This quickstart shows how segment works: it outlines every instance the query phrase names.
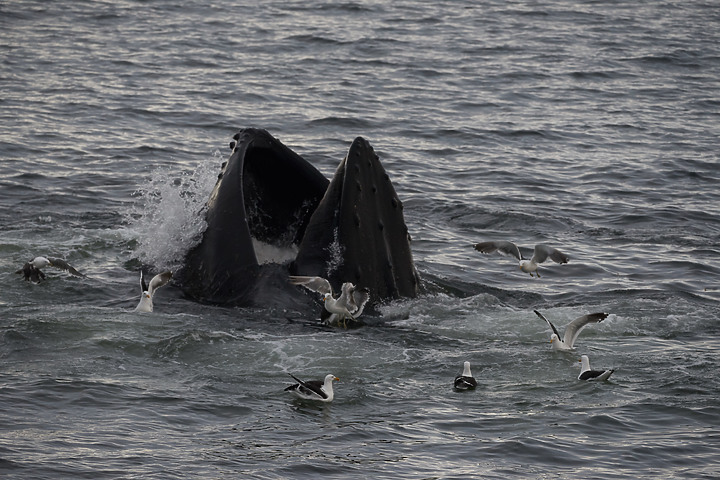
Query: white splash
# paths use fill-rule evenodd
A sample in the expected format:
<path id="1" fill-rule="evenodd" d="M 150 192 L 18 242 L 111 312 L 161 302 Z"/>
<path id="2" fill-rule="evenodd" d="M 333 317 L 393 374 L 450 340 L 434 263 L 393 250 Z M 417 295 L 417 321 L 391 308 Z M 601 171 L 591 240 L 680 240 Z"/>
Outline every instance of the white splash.
<path id="1" fill-rule="evenodd" d="M 328 248 L 328 252 L 329 256 L 327 263 L 327 275 L 330 276 L 334 272 L 341 266 L 343 262 L 343 258 L 344 248 L 340 243 L 338 235 L 338 231 L 337 227 L 334 231 L 334 237 L 333 241 Z"/>
<path id="2" fill-rule="evenodd" d="M 147 185 L 141 185 L 133 195 L 138 200 L 125 216 L 131 233 L 137 242 L 136 255 L 139 260 L 160 270 L 175 270 L 179 268 L 187 251 L 199 242 L 206 227 L 205 217 L 206 203 L 216 182 L 220 164 L 221 153 L 217 150 L 211 160 L 202 162 L 192 171 L 182 171 L 169 167 L 159 168 L 151 172 Z"/>

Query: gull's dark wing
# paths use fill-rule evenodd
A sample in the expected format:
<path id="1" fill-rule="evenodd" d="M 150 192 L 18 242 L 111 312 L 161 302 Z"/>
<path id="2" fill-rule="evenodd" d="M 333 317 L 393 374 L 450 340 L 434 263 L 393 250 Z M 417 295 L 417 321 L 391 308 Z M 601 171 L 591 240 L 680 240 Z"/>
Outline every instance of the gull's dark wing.
<path id="1" fill-rule="evenodd" d="M 572 348 L 575 341 L 584 327 L 591 323 L 598 323 L 605 319 L 609 314 L 601 312 L 584 315 L 577 318 L 566 326 L 563 340 L 568 346 Z"/>
<path id="2" fill-rule="evenodd" d="M 152 295 L 155 290 L 167 284 L 172 277 L 172 271 L 166 271 L 154 276 L 150 282 L 148 292 Z"/>
<path id="3" fill-rule="evenodd" d="M 563 338 L 558 331 L 554 325 L 545 317 L 539 312 L 537 310 L 533 310 L 536 315 L 545 321 L 551 328 L 558 338 L 559 339 L 564 341 Z"/>
<path id="4" fill-rule="evenodd" d="M 492 253 L 496 251 L 504 255 L 515 257 L 518 261 L 522 260 L 522 256 L 520 250 L 514 243 L 507 241 L 487 241 L 475 244 L 474 248 L 482 253 Z"/>
<path id="5" fill-rule="evenodd" d="M 545 261 L 549 258 L 555 262 L 561 264 L 568 263 L 569 257 L 558 250 L 552 247 L 545 245 L 539 244 L 535 246 L 533 257 L 532 257 L 531 261 L 537 264 L 543 263 Z"/>
<path id="6" fill-rule="evenodd" d="M 69 264 L 65 261 L 63 259 L 48 257 L 48 261 L 50 262 L 50 265 L 56 268 L 67 271 L 73 275 L 81 277 L 86 277 L 86 275 L 82 274 Z"/>
<path id="7" fill-rule="evenodd" d="M 327 395 L 322 389 L 323 382 L 319 381 L 303 381 L 299 379 L 293 375 L 289 373 L 289 374 L 294 380 L 298 382 L 298 386 L 302 391 L 302 387 L 303 388 L 318 395 L 323 399 L 327 398 Z"/>

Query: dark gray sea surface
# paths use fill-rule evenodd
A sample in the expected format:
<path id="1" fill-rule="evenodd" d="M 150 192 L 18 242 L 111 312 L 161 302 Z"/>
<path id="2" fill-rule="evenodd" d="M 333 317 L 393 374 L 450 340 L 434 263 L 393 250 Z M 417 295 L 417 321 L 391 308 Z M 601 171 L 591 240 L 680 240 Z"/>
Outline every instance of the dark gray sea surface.
<path id="1" fill-rule="evenodd" d="M 0 441 L 0 475 L 4 478 L 408 478 L 718 478 L 720 465 L 720 5 L 709 1 L 424 1 L 216 2 L 160 1 L 12 1 L 0 3 Z M 157 291 L 153 314 L 133 313 L 140 296 L 139 270 L 180 269 L 184 255 L 204 231 L 203 208 L 237 129 L 263 127 L 330 177 L 357 135 L 370 140 L 401 197 L 424 292 L 419 298 L 385 303 L 371 325 L 345 330 L 320 326 L 318 303 L 301 312 L 279 308 L 227 308 L 193 303 L 173 283 Z M 475 242 L 506 239 L 517 242 L 527 256 L 537 242 L 555 246 L 571 257 L 568 264 L 543 263 L 539 279 L 521 272 L 513 259 L 474 251 Z M 584 313 L 607 312 L 609 318 L 582 331 L 574 352 L 552 352 L 549 328 L 532 310 L 540 311 L 560 328 Z M 303 403 L 282 390 L 293 382 L 288 373 L 307 379 L 338 375 L 332 404 Z M 87 275 L 84 279 L 48 267 L 42 284 L 25 283 L 15 271 L 37 254 L 62 258 Z M 578 382 L 580 354 L 587 354 L 594 368 L 615 368 L 607 383 Z M 455 392 L 451 385 L 467 359 L 479 384 L 474 391 Z M 267 260 L 286 262 L 294 254 L 257 246 Z"/>

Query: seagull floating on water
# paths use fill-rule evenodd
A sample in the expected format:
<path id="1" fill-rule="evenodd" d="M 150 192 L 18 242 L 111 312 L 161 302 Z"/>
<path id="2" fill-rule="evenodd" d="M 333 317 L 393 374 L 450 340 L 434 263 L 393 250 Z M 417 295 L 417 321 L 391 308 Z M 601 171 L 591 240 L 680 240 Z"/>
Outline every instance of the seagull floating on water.
<path id="1" fill-rule="evenodd" d="M 465 361 L 462 374 L 455 377 L 454 382 L 454 388 L 458 390 L 464 390 L 473 389 L 477 386 L 477 382 L 472 375 L 469 361 Z"/>
<path id="2" fill-rule="evenodd" d="M 326 375 L 323 381 L 315 380 L 307 381 L 303 381 L 291 374 L 288 374 L 298 383 L 283 389 L 294 394 L 299 398 L 306 400 L 312 400 L 324 402 L 330 402 L 334 399 L 333 381 L 339 381 L 339 378 L 331 374 Z"/>
<path id="3" fill-rule="evenodd" d="M 606 370 L 592 370 L 590 367 L 589 359 L 587 355 L 582 355 L 579 361 L 581 364 L 581 371 L 578 377 L 578 380 L 595 381 L 600 381 L 607 380 L 610 376 L 615 370 L 614 369 Z"/>
<path id="4" fill-rule="evenodd" d="M 140 276 L 141 291 L 142 293 L 139 303 L 135 309 L 138 312 L 153 312 L 153 302 L 152 298 L 156 290 L 168 283 L 172 276 L 172 272 L 168 271 L 159 274 L 153 277 L 148 286 L 145 282 L 142 270 L 141 269 Z"/>
<path id="5" fill-rule="evenodd" d="M 598 323 L 605 319 L 610 314 L 601 312 L 588 314 L 575 319 L 566 326 L 562 338 L 556 327 L 544 316 L 536 310 L 534 310 L 535 314 L 546 322 L 551 328 L 554 333 L 551 336 L 550 341 L 554 350 L 568 351 L 574 349 L 574 344 L 582 329 L 591 323 Z"/>
<path id="6" fill-rule="evenodd" d="M 46 275 L 40 269 L 49 266 L 66 271 L 73 275 L 81 277 L 87 277 L 78 271 L 64 260 L 58 258 L 38 256 L 24 264 L 22 268 L 16 271 L 17 274 L 23 274 L 25 281 L 31 281 L 34 283 L 38 283 L 46 278 Z"/>
<path id="7" fill-rule="evenodd" d="M 490 254 L 496 251 L 504 255 L 515 257 L 519 262 L 519 267 L 523 272 L 528 273 L 532 276 L 534 271 L 539 279 L 538 266 L 549 258 L 555 262 L 561 264 L 568 263 L 569 257 L 555 248 L 541 244 L 535 246 L 533 255 L 530 260 L 524 259 L 518 247 L 514 243 L 507 241 L 486 241 L 474 245 L 474 248 L 482 253 Z"/>
<path id="8" fill-rule="evenodd" d="M 325 308 L 331 315 L 324 321 L 329 325 L 339 322 L 343 322 L 348 318 L 355 321 L 361 315 L 370 296 L 368 288 L 358 288 L 353 284 L 349 282 L 342 283 L 341 293 L 336 299 L 333 295 L 331 284 L 327 279 L 317 276 L 289 276 L 290 283 L 294 285 L 300 285 L 312 291 L 322 294 L 324 302 Z"/>

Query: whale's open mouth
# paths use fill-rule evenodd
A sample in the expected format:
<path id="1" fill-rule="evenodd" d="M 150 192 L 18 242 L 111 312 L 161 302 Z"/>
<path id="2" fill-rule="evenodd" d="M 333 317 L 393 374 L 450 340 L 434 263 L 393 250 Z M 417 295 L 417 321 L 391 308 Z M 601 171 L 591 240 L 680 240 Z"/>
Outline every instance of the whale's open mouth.
<path id="1" fill-rule="evenodd" d="M 207 225 L 201 242 L 187 254 L 180 281 L 186 294 L 200 301 L 234 305 L 253 305 L 258 295 L 268 296 L 256 286 L 267 281 L 268 275 L 260 270 L 271 268 L 275 279 L 280 274 L 276 264 L 287 266 L 286 273 L 326 276 L 336 289 L 345 281 L 370 289 L 374 301 L 400 297 L 413 297 L 418 293 L 419 282 L 409 245 L 409 237 L 402 213 L 402 205 L 387 174 L 369 143 L 361 137 L 356 138 L 330 182 L 308 162 L 263 130 L 246 128 L 237 133 L 232 155 L 225 164 L 208 202 L 206 217 Z M 272 286 L 277 287 L 282 281 L 272 280 Z"/>
<path id="2" fill-rule="evenodd" d="M 248 145 L 245 151 L 242 176 L 243 198 L 248 225 L 251 235 L 259 241 L 277 246 L 287 246 L 300 243 L 311 216 L 327 188 L 328 181 L 310 165 L 298 156 L 290 155 L 281 149 L 264 146 L 255 146 L 254 142 Z"/>

